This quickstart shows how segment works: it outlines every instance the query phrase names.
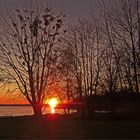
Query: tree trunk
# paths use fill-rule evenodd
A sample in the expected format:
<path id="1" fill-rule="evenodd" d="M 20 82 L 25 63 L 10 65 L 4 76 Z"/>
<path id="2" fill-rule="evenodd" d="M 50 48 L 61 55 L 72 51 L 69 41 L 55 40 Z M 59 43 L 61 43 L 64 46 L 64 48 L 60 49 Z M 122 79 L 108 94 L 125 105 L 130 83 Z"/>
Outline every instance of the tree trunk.
<path id="1" fill-rule="evenodd" d="M 90 96 L 88 96 L 87 103 L 87 108 L 88 114 L 88 118 L 90 121 L 93 117 L 93 101 L 92 97 L 93 99 L 92 95 Z"/>
<path id="2" fill-rule="evenodd" d="M 33 103 L 32 108 L 33 106 L 34 116 L 41 116 L 42 114 L 42 105 L 39 103 Z"/>

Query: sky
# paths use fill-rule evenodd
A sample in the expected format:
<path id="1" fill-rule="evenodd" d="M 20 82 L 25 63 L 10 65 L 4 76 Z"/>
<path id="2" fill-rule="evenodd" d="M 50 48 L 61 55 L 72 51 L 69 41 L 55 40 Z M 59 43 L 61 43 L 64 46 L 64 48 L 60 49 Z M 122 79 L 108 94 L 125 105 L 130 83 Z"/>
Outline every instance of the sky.
<path id="1" fill-rule="evenodd" d="M 49 0 L 53 3 L 51 4 L 55 6 L 53 7 L 57 7 L 57 5 L 60 9 L 64 10 L 64 14 L 65 12 L 69 21 L 70 19 L 70 23 L 73 23 L 73 21 L 76 22 L 74 21 L 80 18 L 86 17 L 88 15 L 89 11 L 89 10 L 91 7 L 91 2 L 93 6 L 95 0 Z"/>
<path id="2" fill-rule="evenodd" d="M 66 19 L 69 24 L 74 23 L 78 20 L 76 19 L 82 18 L 87 16 L 91 8 L 94 8 L 96 4 L 95 5 L 96 1 L 97 0 L 35 0 L 33 1 L 38 1 L 44 5 L 44 3 L 49 5 L 49 6 L 53 8 L 53 10 L 60 11 L 64 11 L 64 15 L 65 13 L 67 17 Z M 11 8 L 15 7 L 15 4 L 22 5 L 24 5 L 22 4 L 28 2 L 31 0 L 0 0 L 0 9 L 3 9 L 4 7 Z"/>
<path id="3" fill-rule="evenodd" d="M 43 4 L 43 5 L 47 4 L 51 7 L 52 7 L 54 11 L 62 11 L 66 16 L 66 22 L 69 24 L 73 24 L 77 22 L 79 18 L 83 18 L 87 16 L 89 13 L 91 8 L 95 8 L 95 6 L 96 0 L 34 0 L 37 1 Z M 4 9 L 9 10 L 9 11 L 16 8 L 15 5 L 21 5 L 21 6 L 25 3 L 31 1 L 29 0 L 0 0 L 0 12 L 3 12 Z M 16 100 L 8 97 L 9 96 L 3 96 L 1 93 L 0 96 L 0 104 L 4 104 L 5 103 L 9 104 L 16 103 L 24 103 L 24 102 L 21 98 L 17 99 Z"/>

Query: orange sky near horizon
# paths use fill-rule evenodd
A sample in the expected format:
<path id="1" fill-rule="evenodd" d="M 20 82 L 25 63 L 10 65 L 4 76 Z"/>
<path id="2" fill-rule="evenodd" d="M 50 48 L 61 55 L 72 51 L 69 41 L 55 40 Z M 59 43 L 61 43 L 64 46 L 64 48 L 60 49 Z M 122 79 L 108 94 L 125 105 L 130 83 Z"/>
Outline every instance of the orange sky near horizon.
<path id="1" fill-rule="evenodd" d="M 21 95 L 18 93 L 21 92 L 17 89 L 15 84 L 9 84 L 11 85 L 6 85 L 6 86 L 2 88 L 1 86 L 0 91 L 0 104 L 29 104 L 27 100 Z"/>
<path id="2" fill-rule="evenodd" d="M 29 104 L 29 103 L 22 94 L 20 96 L 19 93 L 21 91 L 17 90 L 16 91 L 7 93 L 7 90 L 7 89 L 2 89 L 0 87 L 0 104 Z M 46 103 L 48 103 L 51 98 L 55 98 L 58 97 L 59 93 L 63 93 L 62 88 L 61 90 L 54 84 L 52 87 L 53 90 L 51 92 L 49 97 L 49 93 L 48 96 L 48 97 L 45 102 Z M 13 88 L 10 88 L 9 91 L 12 91 Z M 11 87 L 13 87 L 12 85 Z"/>
<path id="3" fill-rule="evenodd" d="M 23 98 L 12 98 L 9 96 L 8 98 L 8 95 L 5 95 L 5 96 L 1 94 L 0 97 L 0 104 L 30 104 Z"/>

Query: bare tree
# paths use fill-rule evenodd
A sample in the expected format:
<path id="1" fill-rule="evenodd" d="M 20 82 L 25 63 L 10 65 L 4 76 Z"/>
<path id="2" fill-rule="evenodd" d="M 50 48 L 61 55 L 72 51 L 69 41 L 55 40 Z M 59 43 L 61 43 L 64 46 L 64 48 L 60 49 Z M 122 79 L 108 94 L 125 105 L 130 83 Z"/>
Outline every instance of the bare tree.
<path id="1" fill-rule="evenodd" d="M 68 57 L 68 55 L 66 55 L 67 58 L 64 60 L 69 61 L 70 61 L 69 65 L 69 69 L 72 74 L 75 78 L 74 79 L 76 87 L 76 97 L 81 100 L 86 104 L 86 109 L 88 112 L 88 116 L 91 118 L 94 108 L 93 99 L 93 95 L 97 94 L 99 91 L 100 68 L 101 52 L 102 50 L 100 44 L 101 35 L 99 31 L 100 30 L 98 24 L 98 22 L 94 20 L 94 22 L 93 22 L 89 20 L 80 20 L 77 26 L 75 26 L 71 27 L 69 31 L 68 36 L 66 39 L 65 44 L 66 45 L 65 50 L 68 54 L 71 54 L 69 58 Z"/>
<path id="2" fill-rule="evenodd" d="M 59 56 L 58 45 L 61 29 L 63 22 L 62 20 L 63 16 L 61 13 L 56 15 L 48 8 L 39 8 L 37 4 L 32 3 L 30 9 L 15 9 L 16 16 L 8 16 L 11 18 L 7 19 L 4 16 L 0 19 L 3 24 L 3 28 L 5 29 L 3 35 L 0 40 L 0 52 L 1 70 L 6 73 L 9 77 L 15 81 L 20 91 L 26 98 L 33 108 L 34 115 L 42 115 L 42 106 L 47 95 L 47 90 L 48 86 L 51 82 L 54 72 L 59 62 L 57 60 Z"/>
<path id="3" fill-rule="evenodd" d="M 115 5 L 108 6 L 107 1 L 102 0 L 104 1 L 99 1 L 99 18 L 101 19 L 104 36 L 105 43 L 104 45 L 105 51 L 103 59 L 105 69 L 104 73 L 107 81 L 103 82 L 108 84 L 107 88 L 109 91 L 109 93 L 113 93 L 116 91 L 122 91 L 128 89 L 131 93 L 133 101 L 134 101 L 134 94 L 132 93 L 139 93 L 139 64 L 138 66 L 139 60 L 139 1 L 137 0 L 131 1 L 133 0 L 116 0 L 114 1 Z M 111 104 L 113 105 L 115 101 L 112 101 L 112 94 L 110 94 Z"/>
<path id="4" fill-rule="evenodd" d="M 112 18 L 115 24 L 116 24 L 116 28 L 115 32 L 118 39 L 122 41 L 124 44 L 124 48 L 122 48 L 122 52 L 125 48 L 125 52 L 128 62 L 125 62 L 131 64 L 130 69 L 129 67 L 130 77 L 132 77 L 133 83 L 132 82 L 134 92 L 139 93 L 139 68 L 138 64 L 139 58 L 139 1 L 137 0 L 132 1 L 130 0 L 124 0 L 122 1 L 117 1 L 118 3 L 118 8 L 114 10 Z"/>
<path id="5" fill-rule="evenodd" d="M 119 87 L 119 81 L 122 88 L 122 85 L 120 72 L 121 71 L 119 63 L 121 58 L 119 54 L 117 42 L 116 44 L 116 38 L 114 32 L 114 24 L 112 24 L 112 21 L 110 17 L 111 15 L 110 7 L 107 5 L 106 1 L 100 1 L 99 4 L 99 13 L 103 13 L 99 16 L 101 18 L 103 35 L 104 41 L 102 45 L 104 46 L 104 53 L 102 59 L 102 65 L 104 70 L 102 73 L 102 79 L 105 89 L 106 87 L 106 92 L 109 93 L 110 99 L 110 107 L 111 111 L 114 111 L 114 105 L 115 101 L 113 97 L 117 89 L 121 87 Z"/>

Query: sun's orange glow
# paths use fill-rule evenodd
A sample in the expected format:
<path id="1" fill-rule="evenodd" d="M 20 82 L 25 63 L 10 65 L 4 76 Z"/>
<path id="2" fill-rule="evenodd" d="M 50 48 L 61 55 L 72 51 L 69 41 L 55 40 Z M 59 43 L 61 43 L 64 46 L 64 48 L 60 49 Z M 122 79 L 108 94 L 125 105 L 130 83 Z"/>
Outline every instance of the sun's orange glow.
<path id="1" fill-rule="evenodd" d="M 51 108 L 51 113 L 54 114 L 55 113 L 55 109 L 53 108 Z"/>
<path id="2" fill-rule="evenodd" d="M 54 109 L 57 105 L 58 104 L 58 100 L 55 98 L 51 98 L 53 99 L 50 99 L 48 104 L 50 105 L 51 109 L 51 113 L 54 114 L 55 113 L 55 109 Z"/>

